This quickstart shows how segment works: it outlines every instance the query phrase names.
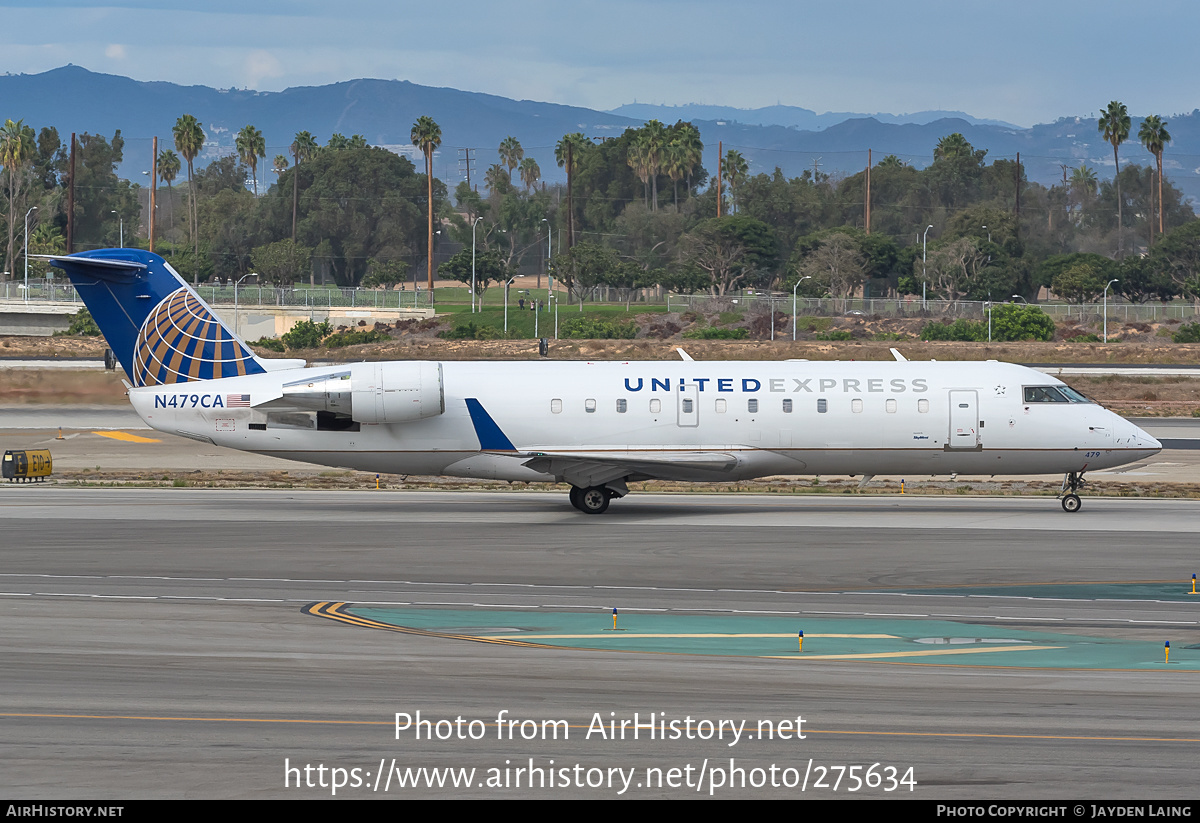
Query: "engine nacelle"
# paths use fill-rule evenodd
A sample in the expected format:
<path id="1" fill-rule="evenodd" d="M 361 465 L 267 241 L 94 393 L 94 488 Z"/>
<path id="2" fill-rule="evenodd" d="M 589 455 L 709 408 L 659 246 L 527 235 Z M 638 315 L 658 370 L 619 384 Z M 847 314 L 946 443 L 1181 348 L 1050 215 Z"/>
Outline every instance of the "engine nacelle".
<path id="1" fill-rule="evenodd" d="M 408 361 L 404 362 L 371 362 L 357 363 L 309 379 L 291 382 L 283 386 L 282 399 L 286 405 L 347 416 L 360 423 L 404 423 L 437 416 L 445 411 L 444 393 L 441 363 L 427 361 Z"/>
<path id="2" fill-rule="evenodd" d="M 351 366 L 352 419 L 360 423 L 401 423 L 434 417 L 446 411 L 441 363 L 424 361 L 356 363 Z"/>

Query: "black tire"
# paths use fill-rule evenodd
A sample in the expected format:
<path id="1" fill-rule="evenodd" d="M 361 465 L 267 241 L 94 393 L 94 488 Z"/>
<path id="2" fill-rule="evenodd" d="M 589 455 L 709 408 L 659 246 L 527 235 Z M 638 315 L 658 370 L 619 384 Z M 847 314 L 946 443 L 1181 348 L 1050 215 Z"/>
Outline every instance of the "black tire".
<path id="1" fill-rule="evenodd" d="M 611 496 L 605 487 L 595 486 L 582 490 L 578 497 L 579 503 L 578 507 L 582 512 L 590 514 L 602 514 L 608 509 Z"/>
<path id="2" fill-rule="evenodd" d="M 1074 513 L 1080 510 L 1082 502 L 1079 496 L 1075 494 L 1068 494 L 1062 498 L 1061 504 L 1064 511 L 1068 513 Z"/>
<path id="3" fill-rule="evenodd" d="M 580 502 L 580 498 L 584 490 L 578 487 L 572 486 L 569 493 L 570 504 L 579 511 L 584 511 Z"/>

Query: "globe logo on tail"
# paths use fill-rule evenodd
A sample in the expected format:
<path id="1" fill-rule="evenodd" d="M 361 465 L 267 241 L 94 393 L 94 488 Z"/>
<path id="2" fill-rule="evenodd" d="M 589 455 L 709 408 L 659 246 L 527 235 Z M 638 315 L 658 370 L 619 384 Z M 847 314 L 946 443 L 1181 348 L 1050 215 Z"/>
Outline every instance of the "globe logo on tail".
<path id="1" fill-rule="evenodd" d="M 181 287 L 162 300 L 148 315 L 142 325 L 135 343 L 133 377 L 137 386 L 160 385 L 237 376 L 260 372 L 252 354 L 226 329 L 208 306 L 186 287 Z"/>

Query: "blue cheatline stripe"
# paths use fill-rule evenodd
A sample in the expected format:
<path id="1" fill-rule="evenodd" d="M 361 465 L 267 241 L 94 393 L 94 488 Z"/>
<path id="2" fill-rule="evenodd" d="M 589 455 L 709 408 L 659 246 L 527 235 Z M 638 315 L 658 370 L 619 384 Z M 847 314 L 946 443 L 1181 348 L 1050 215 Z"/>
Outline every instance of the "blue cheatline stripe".
<path id="1" fill-rule="evenodd" d="M 500 450 L 515 451 L 515 447 L 476 398 L 467 398 L 465 401 L 482 450 Z"/>

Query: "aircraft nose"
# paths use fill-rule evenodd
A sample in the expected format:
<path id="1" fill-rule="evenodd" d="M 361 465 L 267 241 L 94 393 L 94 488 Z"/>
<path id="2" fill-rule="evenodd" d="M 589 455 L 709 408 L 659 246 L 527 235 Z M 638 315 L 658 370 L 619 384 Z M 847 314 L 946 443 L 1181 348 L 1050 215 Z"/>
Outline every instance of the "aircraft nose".
<path id="1" fill-rule="evenodd" d="M 1133 423 L 1126 420 L 1124 423 L 1126 430 L 1122 433 L 1131 440 L 1130 441 L 1134 448 L 1155 452 L 1161 451 L 1162 445 L 1160 441 Z"/>

